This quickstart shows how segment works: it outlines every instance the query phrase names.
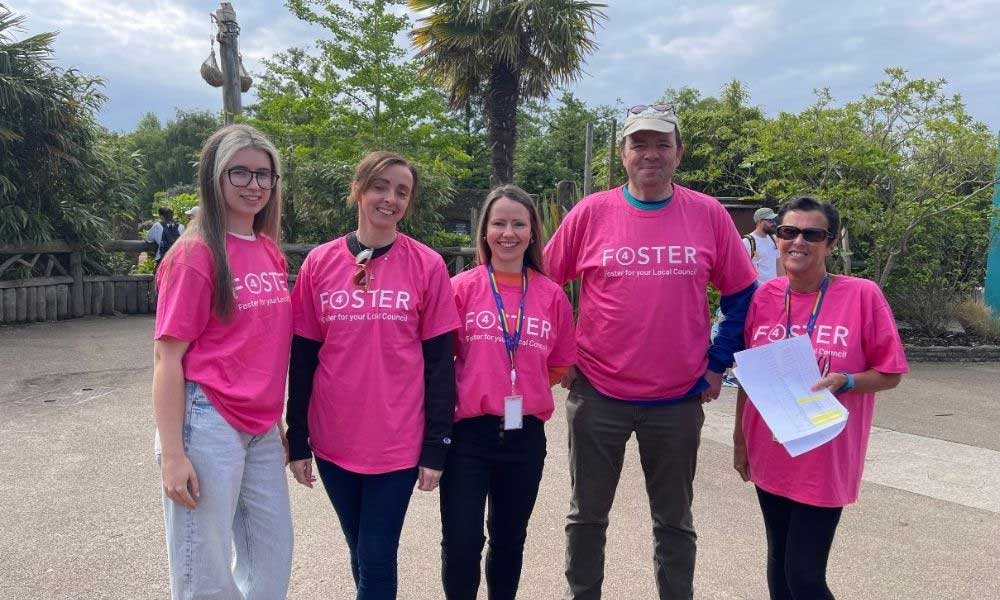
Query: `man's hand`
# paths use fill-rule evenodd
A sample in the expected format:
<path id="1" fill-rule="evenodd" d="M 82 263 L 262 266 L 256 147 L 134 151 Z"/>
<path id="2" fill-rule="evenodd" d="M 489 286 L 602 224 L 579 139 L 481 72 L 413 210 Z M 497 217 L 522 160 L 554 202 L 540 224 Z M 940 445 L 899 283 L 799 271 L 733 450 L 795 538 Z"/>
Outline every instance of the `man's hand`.
<path id="1" fill-rule="evenodd" d="M 577 372 L 575 366 L 570 366 L 566 374 L 561 378 L 560 383 L 561 387 L 568 390 L 571 389 L 572 385 L 574 381 L 577 377 Z"/>
<path id="2" fill-rule="evenodd" d="M 705 379 L 709 385 L 708 389 L 704 390 L 701 397 L 703 403 L 706 403 L 718 398 L 721 391 L 723 374 L 708 370 L 704 374 Z"/>

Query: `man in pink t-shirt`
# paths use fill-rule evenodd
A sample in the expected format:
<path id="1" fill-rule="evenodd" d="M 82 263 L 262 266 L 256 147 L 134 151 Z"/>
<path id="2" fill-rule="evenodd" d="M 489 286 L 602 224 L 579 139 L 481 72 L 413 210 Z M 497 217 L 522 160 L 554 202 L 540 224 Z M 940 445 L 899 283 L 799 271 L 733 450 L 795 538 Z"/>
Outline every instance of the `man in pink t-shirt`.
<path id="1" fill-rule="evenodd" d="M 629 179 L 627 185 L 585 197 L 566 217 L 544 251 L 549 276 L 559 284 L 580 277 L 582 281 L 577 331 L 578 351 L 577 373 L 571 372 L 563 381 L 571 390 L 566 404 L 569 424 L 572 501 L 567 527 L 567 599 L 600 598 L 608 517 L 619 479 L 627 440 L 636 433 L 654 522 L 656 577 L 660 599 L 692 599 L 696 544 L 691 508 L 696 460 L 704 414 L 700 403 L 718 397 L 723 372 L 732 364 L 733 353 L 741 348 L 743 322 L 757 276 L 730 215 L 715 199 L 671 182 L 683 154 L 677 115 L 669 105 L 633 106 L 624 124 L 621 157 Z M 707 287 L 711 283 L 722 293 L 723 327 L 711 346 Z"/>

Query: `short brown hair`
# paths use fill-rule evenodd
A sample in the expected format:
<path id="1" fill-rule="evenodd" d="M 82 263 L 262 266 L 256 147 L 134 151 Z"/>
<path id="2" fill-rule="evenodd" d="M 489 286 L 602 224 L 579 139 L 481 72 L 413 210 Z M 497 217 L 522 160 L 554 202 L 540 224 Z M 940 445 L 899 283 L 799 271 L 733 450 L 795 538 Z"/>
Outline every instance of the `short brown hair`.
<path id="1" fill-rule="evenodd" d="M 362 194 L 372 186 L 376 178 L 388 168 L 395 165 L 402 165 L 410 171 L 413 182 L 405 217 L 411 216 L 415 208 L 417 195 L 419 187 L 419 178 L 416 169 L 412 163 L 400 155 L 395 153 L 384 151 L 376 151 L 368 154 L 360 161 L 356 168 L 347 202 L 349 206 L 357 204 Z"/>

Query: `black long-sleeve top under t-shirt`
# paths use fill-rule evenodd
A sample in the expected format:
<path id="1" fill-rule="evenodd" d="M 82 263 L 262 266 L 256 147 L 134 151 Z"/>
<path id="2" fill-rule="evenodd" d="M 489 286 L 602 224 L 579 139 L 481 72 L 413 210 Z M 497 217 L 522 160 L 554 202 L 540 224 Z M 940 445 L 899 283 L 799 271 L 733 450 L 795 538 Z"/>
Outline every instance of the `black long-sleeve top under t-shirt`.
<path id="1" fill-rule="evenodd" d="M 418 464 L 423 467 L 442 471 L 449 446 L 456 399 L 456 389 L 453 347 L 453 331 L 422 341 L 424 368 L 425 427 L 423 444 Z M 289 457 L 291 461 L 312 458 L 309 444 L 308 410 L 322 342 L 299 336 L 293 336 L 289 374 L 289 394 L 286 416 Z M 347 240 L 348 248 L 355 256 L 366 248 L 359 243 L 355 234 L 349 234 Z M 373 250 L 372 260 L 382 255 L 391 248 L 392 244 Z"/>

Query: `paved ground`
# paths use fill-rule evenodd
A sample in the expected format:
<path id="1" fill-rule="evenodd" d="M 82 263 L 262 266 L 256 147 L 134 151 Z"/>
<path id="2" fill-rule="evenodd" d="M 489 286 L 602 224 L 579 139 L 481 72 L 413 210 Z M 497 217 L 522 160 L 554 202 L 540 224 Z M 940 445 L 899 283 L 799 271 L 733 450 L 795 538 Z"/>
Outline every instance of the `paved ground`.
<path id="1" fill-rule="evenodd" d="M 0 600 L 127 599 L 168 597 L 157 468 L 152 456 L 153 426 L 149 399 L 151 342 L 149 317 L 99 318 L 0 329 L 0 559 Z M 874 436 L 860 502 L 845 512 L 831 561 L 831 583 L 839 599 L 996 599 L 1000 591 L 1000 365 L 917 365 L 898 389 L 880 396 Z M 707 599 L 765 599 L 763 528 L 752 491 L 731 469 L 729 442 L 734 398 L 729 394 L 709 406 L 696 488 L 696 524 L 700 534 L 696 597 Z M 322 490 L 292 487 L 296 545 L 291 599 L 353 598 L 346 549 Z M 559 409 L 548 427 L 549 455 L 540 498 L 531 526 L 520 598 L 559 599 L 562 590 L 563 524 L 568 502 L 565 421 Z M 655 599 L 652 575 L 650 521 L 635 448 L 629 454 L 612 517 L 605 598 Z M 400 550 L 402 600 L 440 599 L 438 546 L 440 538 L 436 494 L 415 493 Z"/>

